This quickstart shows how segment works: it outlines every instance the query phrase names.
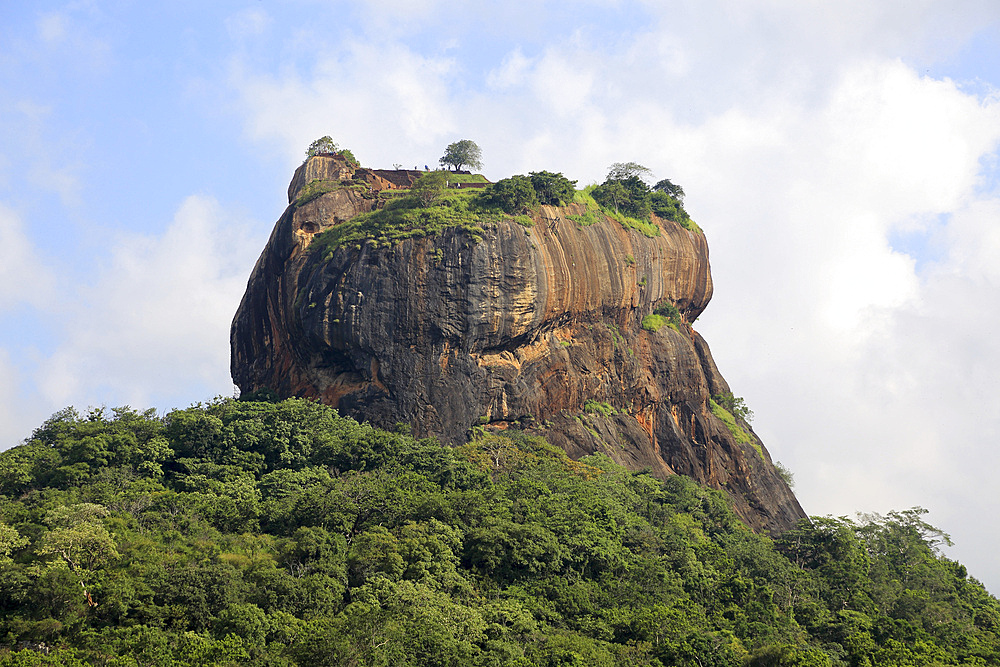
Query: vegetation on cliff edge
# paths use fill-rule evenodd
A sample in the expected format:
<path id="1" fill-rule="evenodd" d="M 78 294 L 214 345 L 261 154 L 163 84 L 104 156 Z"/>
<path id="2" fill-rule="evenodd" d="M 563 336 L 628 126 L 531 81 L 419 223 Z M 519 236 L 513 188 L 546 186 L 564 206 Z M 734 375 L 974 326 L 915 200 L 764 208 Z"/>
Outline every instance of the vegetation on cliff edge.
<path id="1" fill-rule="evenodd" d="M 446 228 L 458 228 L 468 233 L 473 241 L 478 242 L 483 232 L 482 225 L 499 222 L 503 215 L 478 206 L 475 190 L 452 190 L 439 186 L 429 176 L 443 175 L 445 172 L 429 172 L 427 176 L 422 177 L 408 195 L 394 198 L 386 203 L 384 208 L 361 214 L 338 224 L 317 235 L 311 246 L 311 252 L 321 253 L 327 261 L 338 247 L 352 245 L 359 247 L 368 241 L 380 246 L 390 247 L 408 238 L 437 235 Z"/>
<path id="2" fill-rule="evenodd" d="M 607 182 L 575 190 L 576 183 L 560 173 L 542 171 L 508 177 L 482 188 L 467 189 L 454 187 L 460 184 L 485 183 L 483 175 L 435 171 L 425 172 L 410 189 L 384 189 L 379 195 L 379 207 L 337 225 L 317 237 L 314 251 L 321 251 L 327 259 L 338 246 L 351 245 L 358 247 L 371 240 L 377 246 L 391 246 L 407 238 L 436 235 L 447 228 L 458 228 L 468 232 L 475 242 L 480 240 L 484 225 L 494 224 L 505 217 L 526 226 L 533 226 L 530 214 L 537 211 L 541 204 L 560 206 L 575 202 L 585 207 L 584 214 L 567 214 L 568 218 L 583 226 L 589 226 L 604 218 L 609 218 L 648 237 L 660 236 L 660 226 L 650 218 L 651 212 L 679 223 L 687 229 L 700 232 L 683 209 L 683 190 L 666 180 L 659 182 L 652 191 L 636 174 L 627 175 L 613 166 Z M 314 180 L 303 187 L 294 203 L 301 206 L 327 193 L 346 188 L 370 190 L 370 186 L 349 181 Z M 325 137 L 310 146 L 309 155 L 315 154 L 316 144 L 330 138 Z M 648 171 L 639 165 L 627 163 L 619 167 L 628 167 Z M 325 150 L 338 149 L 332 142 L 321 146 Z"/>
<path id="3" fill-rule="evenodd" d="M 336 248 L 346 245 L 360 246 L 371 241 L 377 246 L 391 246 L 407 238 L 433 236 L 448 228 L 458 228 L 468 233 L 473 241 L 479 242 L 484 225 L 495 224 L 506 218 L 528 227 L 535 223 L 526 214 L 538 207 L 539 203 L 561 203 L 572 195 L 574 182 L 561 175 L 548 172 L 532 172 L 530 176 L 514 176 L 480 189 L 450 188 L 452 183 L 476 183 L 485 180 L 479 175 L 457 174 L 441 171 L 431 171 L 422 175 L 411 188 L 388 200 L 382 208 L 356 216 L 329 229 L 315 238 L 312 252 L 319 252 L 328 260 Z M 322 181 L 309 184 L 298 197 L 297 204 L 302 204 L 339 187 Z"/>
<path id="4" fill-rule="evenodd" d="M 0 665 L 650 665 L 947 665 L 1000 663 L 1000 603 L 936 548 L 947 537 L 923 521 L 920 508 L 860 519 L 812 518 L 776 540 L 747 531 L 721 495 L 679 476 L 662 481 L 623 469 L 601 454 L 574 461 L 541 439 L 517 432 L 485 436 L 455 449 L 342 419 L 333 409 L 299 399 L 273 403 L 222 399 L 164 415 L 128 409 L 59 412 L 39 427 L 27 442 L 0 455 Z"/>
<path id="5" fill-rule="evenodd" d="M 338 144 L 332 140 L 331 136 L 324 136 L 312 142 L 306 151 L 306 160 L 313 156 L 325 154 L 332 154 L 339 155 L 345 159 L 348 165 L 355 167 L 359 166 L 360 163 L 349 149 L 344 148 L 340 148 Z"/>
<path id="6" fill-rule="evenodd" d="M 633 162 L 612 164 L 604 183 L 593 187 L 590 193 L 605 212 L 625 226 L 637 229 L 648 236 L 658 235 L 659 229 L 651 223 L 650 214 L 654 213 L 664 219 L 674 221 L 690 231 L 701 233 L 701 229 L 693 221 L 683 207 L 684 191 L 679 185 L 674 184 L 668 179 L 661 180 L 651 187 L 645 182 L 652 172 L 648 168 Z"/>

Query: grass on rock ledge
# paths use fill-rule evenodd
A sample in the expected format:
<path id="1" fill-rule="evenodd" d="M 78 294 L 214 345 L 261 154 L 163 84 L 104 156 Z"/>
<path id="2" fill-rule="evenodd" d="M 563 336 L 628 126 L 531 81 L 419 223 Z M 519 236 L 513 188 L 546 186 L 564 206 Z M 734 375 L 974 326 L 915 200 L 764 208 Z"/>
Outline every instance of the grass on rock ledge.
<path id="1" fill-rule="evenodd" d="M 328 260 L 339 246 L 352 245 L 359 249 L 365 243 L 371 241 L 377 246 L 390 247 L 408 238 L 434 236 L 449 228 L 458 228 L 468 233 L 475 243 L 481 240 L 484 227 L 498 223 L 504 219 L 510 219 L 526 227 L 534 225 L 531 217 L 523 214 L 512 215 L 489 203 L 484 190 L 476 188 L 464 189 L 446 189 L 428 206 L 409 190 L 387 191 L 379 194 L 380 199 L 387 200 L 384 208 L 359 215 L 327 230 L 316 237 L 313 243 L 313 252 L 321 252 L 324 260 Z M 591 193 L 596 186 L 592 185 L 574 192 L 573 202 L 584 205 L 584 214 L 566 216 L 581 226 L 590 226 L 604 219 L 611 219 L 650 238 L 661 236 L 661 229 L 652 219 L 640 220 L 600 206 L 594 199 Z M 329 181 L 314 181 L 305 186 L 296 201 L 299 206 L 342 187 L 361 187 Z M 448 181 L 452 183 L 486 182 L 480 174 L 448 174 Z"/>
<path id="2" fill-rule="evenodd" d="M 485 209 L 477 204 L 476 192 L 472 190 L 456 190 L 445 193 L 430 206 L 422 206 L 416 196 L 400 196 L 388 202 L 385 208 L 356 216 L 325 231 L 316 237 L 312 245 L 313 251 L 322 253 L 324 260 L 329 260 L 338 246 L 353 245 L 359 248 L 370 239 L 377 246 L 391 247 L 408 238 L 434 236 L 449 228 L 458 228 L 468 233 L 475 242 L 481 241 L 484 225 L 496 224 L 504 218 L 503 214 Z"/>

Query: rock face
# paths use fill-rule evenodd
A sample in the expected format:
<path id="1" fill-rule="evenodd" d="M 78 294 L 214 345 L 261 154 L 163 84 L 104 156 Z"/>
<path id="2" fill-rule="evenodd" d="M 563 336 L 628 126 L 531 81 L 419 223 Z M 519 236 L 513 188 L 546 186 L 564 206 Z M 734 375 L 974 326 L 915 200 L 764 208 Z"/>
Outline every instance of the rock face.
<path id="1" fill-rule="evenodd" d="M 377 205 L 376 191 L 408 185 L 412 177 L 350 168 L 337 157 L 314 157 L 297 170 L 289 190 L 289 202 L 254 269 L 232 327 L 232 374 L 242 393 L 270 388 L 280 396 L 312 397 L 382 428 L 408 422 L 416 435 L 464 443 L 470 430 L 518 428 L 542 435 L 575 458 L 599 451 L 631 469 L 647 468 L 659 477 L 680 473 L 727 492 L 740 516 L 753 528 L 781 531 L 805 515 L 748 424 L 728 426 L 709 397 L 729 392 L 705 341 L 688 325 L 704 310 L 713 294 L 706 238 L 669 221 L 656 219 L 661 235 L 650 238 L 607 218 L 585 227 L 566 217 L 586 212 L 578 205 L 540 208 L 530 229 L 510 219 L 485 228 L 479 241 L 457 228 L 387 246 L 370 243 L 337 247 L 327 258 L 309 248 L 315 235 Z M 682 321 L 676 330 L 666 325 L 654 332 L 641 328 L 642 318 L 667 301 L 678 307 Z M 334 190 L 302 204 L 299 195 L 311 180 L 347 178 L 368 186 Z"/>

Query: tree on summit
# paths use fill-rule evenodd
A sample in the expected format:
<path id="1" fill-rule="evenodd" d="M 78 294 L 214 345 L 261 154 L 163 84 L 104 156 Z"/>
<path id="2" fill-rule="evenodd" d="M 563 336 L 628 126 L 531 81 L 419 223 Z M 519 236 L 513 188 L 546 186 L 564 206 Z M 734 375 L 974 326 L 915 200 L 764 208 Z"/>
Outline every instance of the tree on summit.
<path id="1" fill-rule="evenodd" d="M 664 219 L 671 220 L 692 231 L 700 231 L 683 207 L 684 191 L 682 187 L 668 179 L 662 179 L 650 188 L 648 183 L 652 178 L 652 170 L 635 162 L 621 162 L 610 165 L 605 182 L 594 189 L 592 195 L 598 204 L 635 219 L 648 220 L 651 212 Z"/>
<path id="2" fill-rule="evenodd" d="M 674 183 L 669 179 L 662 179 L 655 184 L 651 189 L 655 192 L 662 192 L 677 200 L 678 202 L 683 203 L 685 195 L 683 188 L 679 185 Z"/>
<path id="3" fill-rule="evenodd" d="M 592 195 L 598 204 L 637 219 L 647 219 L 651 209 L 650 189 L 645 180 L 652 176 L 652 171 L 646 167 L 634 162 L 615 163 L 610 166 L 605 182 L 593 190 Z"/>
<path id="4" fill-rule="evenodd" d="M 320 154 L 331 153 L 336 153 L 340 150 L 338 144 L 332 140 L 331 136 L 323 136 L 310 144 L 307 150 L 307 158 Z"/>
<path id="5" fill-rule="evenodd" d="M 554 173 L 546 171 L 529 172 L 531 183 L 536 193 L 539 203 L 557 206 L 571 202 L 575 191 L 576 181 L 567 179 L 562 173 Z"/>
<path id="6" fill-rule="evenodd" d="M 672 220 L 690 229 L 693 224 L 683 205 L 685 194 L 683 188 L 669 179 L 662 179 L 652 187 L 651 198 L 651 210 L 662 218 Z"/>
<path id="7" fill-rule="evenodd" d="M 539 202 L 534 188 L 530 178 L 522 175 L 515 175 L 496 182 L 488 187 L 483 193 L 483 198 L 492 205 L 500 208 L 507 213 L 513 215 L 523 214 L 536 207 Z"/>
<path id="8" fill-rule="evenodd" d="M 445 192 L 447 185 L 447 175 L 443 172 L 437 171 L 435 172 L 427 172 L 421 175 L 416 181 L 410 191 L 412 195 L 416 196 L 424 208 L 429 207 L 434 205 L 437 201 Z"/>
<path id="9" fill-rule="evenodd" d="M 329 136 L 323 136 L 310 144 L 306 152 L 306 159 L 322 154 L 334 154 L 339 155 L 345 159 L 350 165 L 357 167 L 360 163 L 349 149 L 343 149 Z"/>
<path id="10" fill-rule="evenodd" d="M 626 162 L 624 163 L 613 163 L 609 168 L 606 181 L 624 181 L 634 177 L 644 181 L 652 175 L 652 171 L 648 168 L 635 162 Z"/>
<path id="11" fill-rule="evenodd" d="M 438 160 L 442 166 L 451 167 L 456 171 L 460 171 L 463 166 L 467 166 L 477 169 L 482 169 L 482 152 L 479 146 L 471 140 L 463 139 L 448 145 L 443 156 Z"/>

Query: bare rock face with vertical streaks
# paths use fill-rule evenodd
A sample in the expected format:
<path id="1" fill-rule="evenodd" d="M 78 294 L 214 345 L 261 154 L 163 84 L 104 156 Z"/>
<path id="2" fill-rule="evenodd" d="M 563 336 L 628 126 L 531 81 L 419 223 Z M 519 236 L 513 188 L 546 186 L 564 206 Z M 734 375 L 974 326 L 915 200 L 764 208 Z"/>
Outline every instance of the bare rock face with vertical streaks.
<path id="1" fill-rule="evenodd" d="M 420 173 L 354 169 L 337 156 L 317 156 L 298 168 L 289 189 L 289 206 L 279 220 L 252 274 L 232 327 L 232 378 L 244 393 L 268 388 L 281 396 L 311 397 L 338 408 L 342 413 L 387 429 L 406 422 L 418 436 L 435 436 L 448 443 L 464 442 L 470 431 L 516 428 L 538 433 L 576 458 L 599 451 L 631 469 L 648 469 L 661 478 L 679 472 L 727 493 L 741 517 L 753 528 L 777 531 L 790 527 L 805 514 L 747 423 L 728 424 L 714 412 L 710 397 L 731 391 L 713 361 L 707 343 L 690 326 L 712 297 L 706 236 L 654 217 L 661 233 L 650 238 L 607 218 L 585 227 L 567 217 L 584 213 L 581 206 L 541 207 L 529 228 L 509 219 L 485 227 L 479 238 L 457 228 L 388 245 L 372 243 L 345 244 L 326 254 L 313 251 L 314 236 L 379 205 L 378 191 L 408 186 Z M 667 301 L 679 309 L 681 324 L 651 332 L 641 327 L 642 318 Z M 352 183 L 317 196 L 303 196 L 317 182 Z"/>

